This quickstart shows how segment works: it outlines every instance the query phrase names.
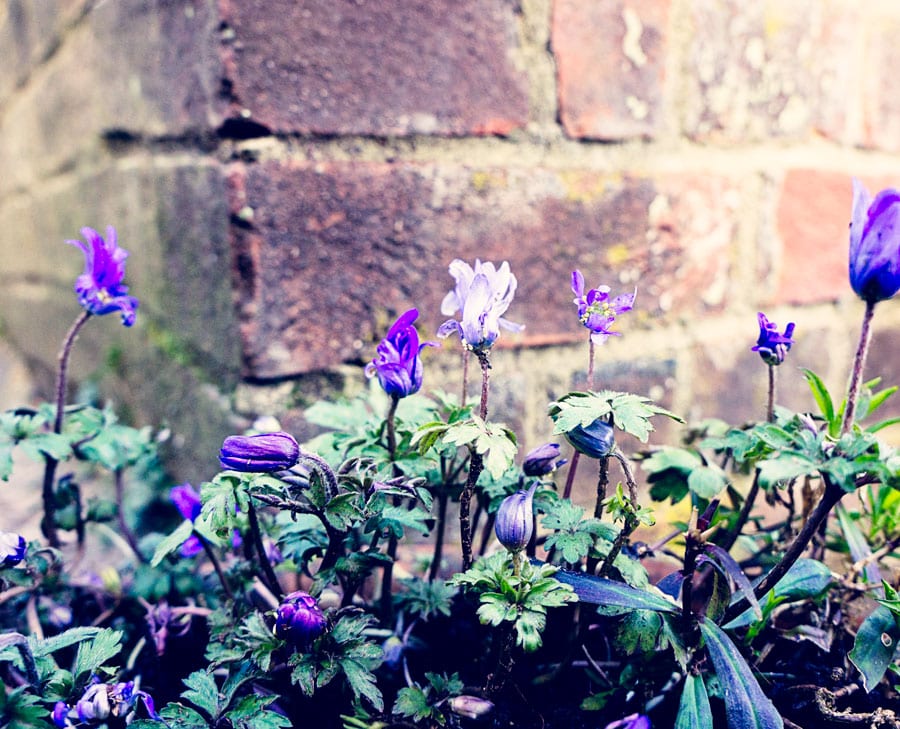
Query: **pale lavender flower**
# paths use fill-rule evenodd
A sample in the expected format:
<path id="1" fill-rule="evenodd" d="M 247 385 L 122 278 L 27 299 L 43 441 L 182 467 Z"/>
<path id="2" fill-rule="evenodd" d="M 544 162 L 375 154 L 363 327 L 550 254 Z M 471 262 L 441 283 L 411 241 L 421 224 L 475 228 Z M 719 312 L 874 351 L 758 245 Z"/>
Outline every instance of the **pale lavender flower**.
<path id="1" fill-rule="evenodd" d="M 573 301 L 577 306 L 579 319 L 583 325 L 591 331 L 590 340 L 595 344 L 603 344 L 611 336 L 620 336 L 621 334 L 612 330 L 613 325 L 619 315 L 632 309 L 636 295 L 636 290 L 629 294 L 623 294 L 614 298 L 610 297 L 610 286 L 601 286 L 589 290 L 585 295 L 585 284 L 584 277 L 578 269 L 572 272 L 572 290 L 576 297 Z"/>
<path id="2" fill-rule="evenodd" d="M 446 295 L 441 306 L 441 312 L 448 316 L 461 311 L 461 320 L 450 319 L 444 322 L 438 330 L 438 336 L 444 338 L 455 332 L 459 335 L 464 346 L 476 352 L 483 352 L 489 349 L 499 336 L 501 327 L 514 332 L 521 331 L 525 326 L 508 321 L 503 316 L 513 299 L 517 285 L 517 280 L 510 270 L 509 265 L 505 260 L 498 269 L 492 262 L 482 262 L 476 259 L 474 268 L 457 258 L 449 265 L 449 271 L 456 281 L 456 287 Z"/>
<path id="3" fill-rule="evenodd" d="M 495 533 L 498 539 L 504 547 L 511 552 L 515 553 L 520 551 L 526 547 L 532 537 L 534 525 L 533 504 L 533 498 L 538 482 L 534 482 L 528 490 L 519 490 L 502 501 L 497 512 L 495 522 Z"/>

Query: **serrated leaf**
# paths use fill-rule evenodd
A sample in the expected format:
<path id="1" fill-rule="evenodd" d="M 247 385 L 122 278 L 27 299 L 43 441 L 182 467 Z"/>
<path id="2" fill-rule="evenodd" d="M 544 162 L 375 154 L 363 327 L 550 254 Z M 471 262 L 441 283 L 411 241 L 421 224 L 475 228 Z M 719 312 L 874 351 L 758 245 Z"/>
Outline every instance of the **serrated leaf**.
<path id="1" fill-rule="evenodd" d="M 78 648 L 72 670 L 76 682 L 80 683 L 90 674 L 94 672 L 107 661 L 119 654 L 121 647 L 122 632 L 109 629 L 104 629 L 89 640 L 79 643 Z"/>
<path id="2" fill-rule="evenodd" d="M 712 715 L 706 688 L 702 675 L 695 676 L 689 673 L 685 681 L 679 706 L 675 729 L 713 729 Z"/>
<path id="3" fill-rule="evenodd" d="M 411 718 L 417 722 L 429 717 L 432 715 L 432 709 L 429 705 L 428 698 L 423 690 L 417 686 L 413 686 L 400 689 L 392 709 L 393 714 Z"/>
<path id="4" fill-rule="evenodd" d="M 724 474 L 718 467 L 710 466 L 700 466 L 692 471 L 689 475 L 687 481 L 688 488 L 702 499 L 711 500 L 717 496 L 727 485 L 728 481 Z"/>
<path id="5" fill-rule="evenodd" d="M 178 727 L 178 729 L 209 729 L 209 724 L 205 718 L 195 710 L 178 703 L 170 703 L 160 711 L 160 715 L 170 727 Z M 153 722 L 153 728 L 159 729 L 159 722 Z"/>
<path id="6" fill-rule="evenodd" d="M 48 456 L 58 461 L 66 460 L 71 454 L 71 446 L 68 438 L 64 435 L 53 433 L 39 433 L 19 442 L 21 449 L 32 459 L 39 462 L 44 460 Z"/>
<path id="7" fill-rule="evenodd" d="M 383 711 L 384 703 L 382 695 L 376 684 L 375 677 L 367 667 L 353 659 L 343 658 L 340 662 L 341 668 L 354 695 L 358 698 L 364 697 L 377 711 Z"/>
<path id="8" fill-rule="evenodd" d="M 190 520 L 186 519 L 169 535 L 159 542 L 151 560 L 151 567 L 157 567 L 165 557 L 179 549 L 184 542 L 193 534 L 194 526 Z"/>
<path id="9" fill-rule="evenodd" d="M 784 729 L 783 720 L 770 699 L 766 696 L 737 647 L 720 628 L 710 621 L 702 620 L 699 625 L 717 677 L 721 685 L 729 728 L 734 729 Z"/>
<path id="10" fill-rule="evenodd" d="M 234 729 L 285 729 L 293 724 L 288 718 L 266 708 L 276 700 L 277 696 L 262 696 L 254 694 L 242 697 L 234 708 L 224 714 Z"/>
<path id="11" fill-rule="evenodd" d="M 617 641 L 619 646 L 629 655 L 639 652 L 651 652 L 656 646 L 657 640 L 662 624 L 659 614 L 644 610 L 635 610 L 626 614 L 617 628 Z"/>
<path id="12" fill-rule="evenodd" d="M 218 720 L 221 709 L 221 700 L 219 690 L 214 677 L 206 671 L 200 670 L 192 673 L 182 681 L 189 689 L 182 693 L 182 697 L 208 714 L 211 719 Z"/>
<path id="13" fill-rule="evenodd" d="M 861 674 L 864 689 L 869 693 L 878 685 L 897 653 L 898 641 L 900 641 L 900 629 L 896 618 L 890 609 L 883 605 L 878 605 L 860 626 L 854 641 L 854 645 L 848 657 Z"/>

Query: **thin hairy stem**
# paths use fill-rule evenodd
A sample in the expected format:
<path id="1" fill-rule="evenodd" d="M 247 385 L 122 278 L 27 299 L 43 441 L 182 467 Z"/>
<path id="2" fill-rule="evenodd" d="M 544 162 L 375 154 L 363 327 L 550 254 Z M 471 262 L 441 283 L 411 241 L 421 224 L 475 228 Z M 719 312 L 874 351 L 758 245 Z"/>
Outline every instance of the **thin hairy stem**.
<path id="1" fill-rule="evenodd" d="M 753 481 L 745 499 L 742 505 L 741 510 L 733 527 L 723 539 L 720 545 L 724 550 L 728 551 L 734 544 L 740 535 L 750 516 L 754 503 L 759 491 L 759 478 L 760 472 L 758 468 L 754 475 Z"/>
<path id="2" fill-rule="evenodd" d="M 484 467 L 482 455 L 475 452 L 474 448 L 470 448 L 470 459 L 468 476 L 460 497 L 460 530 L 462 553 L 462 571 L 469 569 L 473 562 L 473 551 L 472 547 L 473 537 L 471 519 L 471 503 L 476 483 Z M 482 374 L 482 383 L 479 413 L 482 420 L 486 420 L 487 416 L 490 375 L 489 352 L 477 352 Z"/>
<path id="3" fill-rule="evenodd" d="M 767 422 L 775 422 L 775 417 L 774 406 L 775 402 L 776 380 L 776 368 L 773 364 L 768 364 L 768 387 L 767 410 Z"/>
<path id="4" fill-rule="evenodd" d="M 268 559 L 263 541 L 261 528 L 256 510 L 251 499 L 248 503 L 248 520 L 251 534 L 258 561 L 261 568 L 264 579 L 264 583 L 279 600 L 283 597 L 283 593 L 281 589 L 280 584 L 269 559 Z"/>
<path id="5" fill-rule="evenodd" d="M 433 582 L 436 578 L 438 574 L 443 556 L 443 549 L 445 536 L 448 499 L 447 490 L 441 489 L 437 496 L 438 504 L 438 509 L 437 522 L 435 526 L 435 541 L 434 550 L 428 576 L 428 581 Z"/>
<path id="6" fill-rule="evenodd" d="M 208 540 L 201 534 L 194 529 L 193 535 L 197 537 L 212 565 L 226 596 L 229 600 L 233 600 L 234 596 L 220 562 Z"/>
<path id="7" fill-rule="evenodd" d="M 871 338 L 871 324 L 874 314 L 875 302 L 866 302 L 866 308 L 864 313 L 860 336 L 851 374 L 841 431 L 841 435 L 849 433 L 854 423 L 856 407 L 862 383 L 862 376 Z"/>
<path id="8" fill-rule="evenodd" d="M 125 518 L 124 497 L 124 472 L 122 468 L 116 468 L 114 471 L 115 495 L 117 510 L 117 521 L 120 532 L 139 561 L 143 563 L 148 563 L 147 559 L 142 553 L 139 548 L 137 539 L 134 533 L 128 525 Z"/>

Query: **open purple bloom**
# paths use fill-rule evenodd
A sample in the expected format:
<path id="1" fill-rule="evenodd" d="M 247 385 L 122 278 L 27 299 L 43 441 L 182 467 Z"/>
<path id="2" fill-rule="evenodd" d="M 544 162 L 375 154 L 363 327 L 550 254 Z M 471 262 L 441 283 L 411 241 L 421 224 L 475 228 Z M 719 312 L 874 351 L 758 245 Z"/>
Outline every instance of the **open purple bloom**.
<path id="1" fill-rule="evenodd" d="M 784 361 L 787 352 L 793 344 L 792 334 L 796 325 L 792 322 L 787 325 L 783 333 L 779 333 L 777 324 L 768 320 L 764 313 L 758 312 L 758 319 L 760 331 L 757 343 L 750 349 L 759 353 L 765 363 L 775 366 L 779 365 Z"/>
<path id="2" fill-rule="evenodd" d="M 400 398 L 413 394 L 421 388 L 423 375 L 422 361 L 419 355 L 422 349 L 427 346 L 439 346 L 433 342 L 422 342 L 420 345 L 417 331 L 413 325 L 418 316 L 418 310 L 413 308 L 401 315 L 393 325 L 378 346 L 376 358 L 366 366 L 365 371 L 367 377 L 371 378 L 377 374 L 381 386 L 389 396 Z"/>
<path id="3" fill-rule="evenodd" d="M 595 344 L 602 344 L 611 336 L 621 336 L 619 332 L 612 331 L 612 327 L 619 315 L 632 309 L 636 295 L 636 290 L 630 294 L 623 294 L 613 298 L 609 297 L 610 287 L 602 286 L 589 290 L 586 295 L 584 277 L 578 269 L 572 272 L 572 290 L 576 297 L 573 301 L 578 307 L 578 315 L 582 324 L 591 331 L 591 341 Z"/>
<path id="4" fill-rule="evenodd" d="M 275 635 L 302 650 L 306 650 L 312 642 L 322 634 L 326 628 L 327 620 L 319 607 L 316 599 L 306 592 L 298 591 L 286 596 L 277 610 L 274 631 Z"/>
<path id="5" fill-rule="evenodd" d="M 139 303 L 135 297 L 127 295 L 128 287 L 122 284 L 125 273 L 125 260 L 129 254 L 126 250 L 118 246 L 115 228 L 109 226 L 105 240 L 92 228 L 84 227 L 81 232 L 87 242 L 72 240 L 65 241 L 80 248 L 85 256 L 85 271 L 76 279 L 75 288 L 81 306 L 92 314 L 99 316 L 120 311 L 123 323 L 126 327 L 133 325 Z"/>
<path id="6" fill-rule="evenodd" d="M 852 217 L 850 225 L 849 275 L 852 288 L 860 298 L 871 304 L 892 297 L 900 288 L 900 191 L 890 188 L 881 191 L 873 199 L 859 180 L 854 179 Z"/>
<path id="7" fill-rule="evenodd" d="M 20 535 L 15 533 L 0 531 L 0 568 L 4 568 L 13 567 L 19 564 L 25 557 L 27 549 L 26 540 Z"/>
<path id="8" fill-rule="evenodd" d="M 566 463 L 566 459 L 560 459 L 560 446 L 556 443 L 546 443 L 528 452 L 523 461 L 523 471 L 526 476 L 533 477 L 539 477 L 544 476 L 552 472 Z"/>
<path id="9" fill-rule="evenodd" d="M 501 327 L 510 331 L 521 331 L 525 326 L 508 321 L 503 316 L 513 299 L 517 285 L 517 280 L 510 270 L 509 265 L 505 260 L 498 269 L 491 261 L 483 263 L 476 259 L 474 268 L 460 259 L 456 259 L 449 265 L 449 271 L 456 281 L 456 287 L 446 295 L 441 306 L 441 312 L 447 316 L 462 311 L 461 321 L 452 319 L 445 321 L 438 330 L 438 336 L 444 338 L 455 332 L 459 335 L 464 346 L 476 352 L 483 352 L 489 349 L 499 336 Z"/>
<path id="10" fill-rule="evenodd" d="M 230 436 L 225 439 L 219 455 L 220 464 L 226 469 L 250 473 L 273 472 L 290 468 L 297 464 L 299 457 L 299 445 L 291 435 L 285 432 L 272 433 L 247 436 Z"/>
<path id="11" fill-rule="evenodd" d="M 534 482 L 528 490 L 519 490 L 502 501 L 497 512 L 495 522 L 495 533 L 498 539 L 504 547 L 511 552 L 515 553 L 520 551 L 526 547 L 532 537 L 534 525 L 533 504 L 534 493 L 538 482 Z"/>

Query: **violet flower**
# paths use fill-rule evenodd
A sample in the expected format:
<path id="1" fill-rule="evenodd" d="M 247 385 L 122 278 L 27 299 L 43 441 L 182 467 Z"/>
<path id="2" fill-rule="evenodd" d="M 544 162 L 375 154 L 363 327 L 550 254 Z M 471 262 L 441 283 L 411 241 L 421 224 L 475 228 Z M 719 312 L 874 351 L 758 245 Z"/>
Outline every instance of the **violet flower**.
<path id="1" fill-rule="evenodd" d="M 327 620 L 319 607 L 316 599 L 306 592 L 296 591 L 286 596 L 277 610 L 274 632 L 277 637 L 287 641 L 297 648 L 307 650 L 312 642 L 322 634 L 326 628 Z"/>
<path id="2" fill-rule="evenodd" d="M 288 469 L 296 465 L 299 459 L 299 446 L 293 437 L 285 431 L 247 436 L 230 436 L 225 439 L 219 455 L 220 464 L 226 469 L 250 473 L 273 472 Z"/>
<path id="3" fill-rule="evenodd" d="M 555 443 L 547 443 L 533 449 L 527 453 L 523 461 L 523 471 L 526 476 L 533 477 L 541 477 L 549 474 L 566 463 L 566 459 L 560 459 L 560 446 Z"/>
<path id="4" fill-rule="evenodd" d="M 586 426 L 577 426 L 564 434 L 573 447 L 579 452 L 590 457 L 598 459 L 608 457 L 615 447 L 613 427 L 603 420 L 599 418 Z"/>
<path id="5" fill-rule="evenodd" d="M 795 326 L 793 322 L 787 325 L 783 333 L 779 333 L 777 323 L 768 320 L 764 313 L 758 312 L 758 319 L 760 331 L 756 345 L 752 346 L 750 351 L 756 351 L 767 364 L 775 366 L 779 365 L 784 361 L 786 354 L 794 343 L 792 336 Z"/>
<path id="6" fill-rule="evenodd" d="M 25 558 L 27 547 L 24 537 L 16 533 L 0 531 L 0 568 L 7 568 L 16 566 Z"/>
<path id="7" fill-rule="evenodd" d="M 578 315 L 582 324 L 591 331 L 590 340 L 595 344 L 603 344 L 611 336 L 622 336 L 619 332 L 612 331 L 612 327 L 619 315 L 632 309 L 636 295 L 636 290 L 630 294 L 623 294 L 611 299 L 609 293 L 611 287 L 603 286 L 589 290 L 586 295 L 584 277 L 578 269 L 572 272 L 572 290 L 576 297 L 573 301 L 578 307 Z"/>
<path id="8" fill-rule="evenodd" d="M 534 527 L 533 504 L 533 498 L 537 485 L 535 481 L 528 490 L 519 490 L 502 501 L 497 512 L 495 522 L 495 533 L 498 539 L 505 548 L 515 554 L 527 546 L 532 536 Z"/>
<path id="9" fill-rule="evenodd" d="M 74 288 L 78 296 L 79 304 L 87 311 L 95 315 L 103 315 L 119 311 L 121 315 L 123 324 L 130 327 L 134 323 L 139 302 L 137 298 L 127 295 L 128 287 L 122 284 L 125 273 L 125 260 L 129 254 L 126 250 L 118 246 L 115 228 L 109 226 L 105 240 L 93 228 L 85 227 L 81 231 L 87 243 L 80 240 L 71 240 L 65 241 L 80 248 L 85 256 L 85 270 L 76 280 Z"/>
<path id="10" fill-rule="evenodd" d="M 508 321 L 503 316 L 513 299 L 517 285 L 517 280 L 510 270 L 508 262 L 504 261 L 498 269 L 491 261 L 483 263 L 476 259 L 474 268 L 460 259 L 456 259 L 449 265 L 449 271 L 456 281 L 455 289 L 449 292 L 442 301 L 441 312 L 447 316 L 461 311 L 461 321 L 451 319 L 444 322 L 438 330 L 438 336 L 444 338 L 455 332 L 459 335 L 464 346 L 476 352 L 487 352 L 499 336 L 501 327 L 514 332 L 521 331 L 525 326 Z"/>
<path id="11" fill-rule="evenodd" d="M 169 498 L 176 507 L 183 518 L 188 519 L 193 523 L 200 515 L 202 509 L 201 494 L 189 483 L 185 483 L 172 488 L 169 493 Z M 195 556 L 204 548 L 198 535 L 192 534 L 180 547 L 180 555 L 188 559 Z M 239 531 L 235 529 L 232 540 L 232 546 L 236 548 L 241 546 L 242 540 Z"/>
<path id="12" fill-rule="evenodd" d="M 605 729 L 651 729 L 651 723 L 647 716 L 635 713 L 608 724 Z"/>
<path id="13" fill-rule="evenodd" d="M 900 289 L 900 191 L 890 188 L 881 191 L 873 199 L 859 180 L 854 179 L 852 216 L 850 227 L 849 275 L 851 286 L 860 298 L 871 304 L 890 298 Z"/>
<path id="14" fill-rule="evenodd" d="M 413 325 L 418 316 L 418 310 L 413 308 L 401 315 L 392 326 L 383 340 L 378 344 L 376 358 L 365 367 L 365 375 L 370 378 L 377 374 L 379 382 L 386 393 L 392 397 L 402 398 L 415 393 L 421 388 L 423 376 L 423 366 L 419 354 L 425 346 L 439 346 L 434 342 L 419 342 L 418 333 Z"/>
<path id="15" fill-rule="evenodd" d="M 102 722 L 111 717 L 129 717 L 136 711 L 138 699 L 143 702 L 149 718 L 156 721 L 162 721 L 156 710 L 152 697 L 144 691 L 135 690 L 133 681 L 122 682 L 112 685 L 100 682 L 95 676 L 73 708 L 61 701 L 56 703 L 51 713 L 51 720 L 60 729 L 68 729 L 88 723 Z"/>

